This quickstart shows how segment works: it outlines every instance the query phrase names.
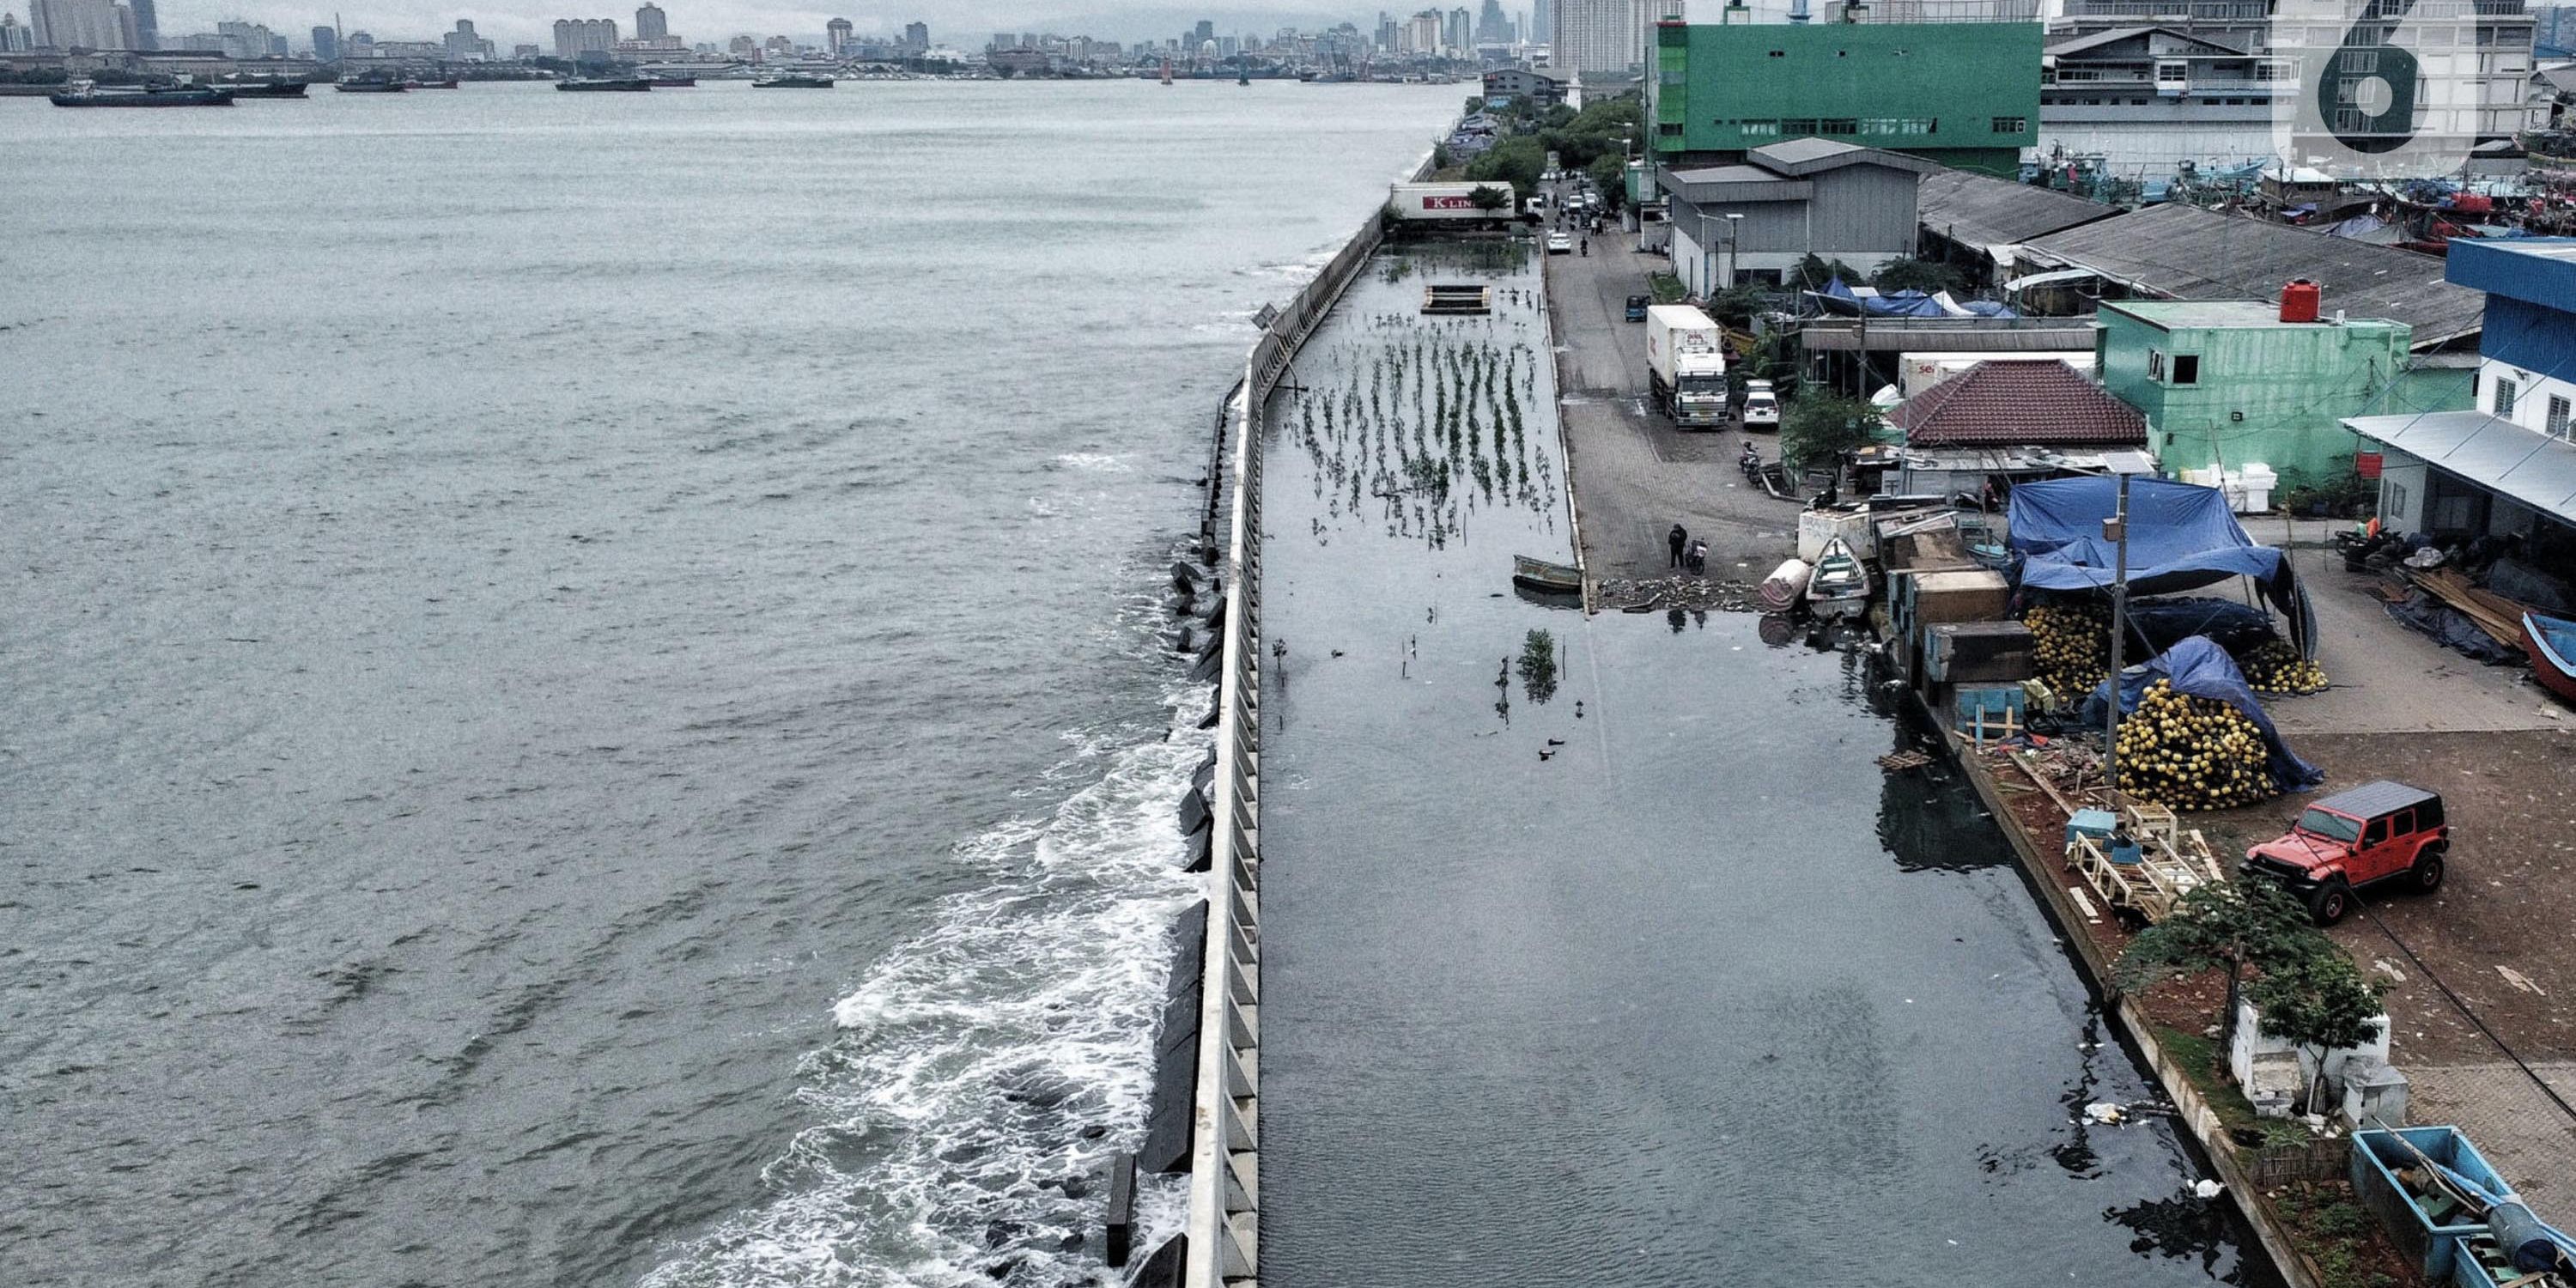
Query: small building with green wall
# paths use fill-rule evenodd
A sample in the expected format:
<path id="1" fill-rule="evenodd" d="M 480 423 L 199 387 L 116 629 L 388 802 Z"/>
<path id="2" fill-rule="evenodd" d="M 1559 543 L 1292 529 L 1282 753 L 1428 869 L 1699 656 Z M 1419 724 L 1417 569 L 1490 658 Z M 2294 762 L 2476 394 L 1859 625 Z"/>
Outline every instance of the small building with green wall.
<path id="1" fill-rule="evenodd" d="M 2285 487 L 2322 485 L 2352 475 L 2356 445 L 2340 419 L 2361 414 L 2398 414 L 2466 408 L 2471 400 L 2467 371 L 2427 364 L 2410 356 L 2411 326 L 2382 318 L 2283 322 L 2278 304 L 2262 301 L 2142 301 L 2103 302 L 2096 315 L 2098 376 L 2109 392 L 2147 415 L 2150 445 L 2168 478 L 2216 468 L 2232 473 L 2257 463 L 2270 467 Z"/>
<path id="2" fill-rule="evenodd" d="M 1660 23 L 1656 32 L 1658 64 L 1647 86 L 1654 156 L 1666 165 L 1687 166 L 1737 162 L 1749 150 L 1805 136 L 1887 150 L 2002 177 L 2018 177 L 2022 149 L 2036 146 L 2044 29 L 2039 22 L 1881 23 L 1877 22 L 1755 23 L 1748 20 L 1711 24 Z"/>

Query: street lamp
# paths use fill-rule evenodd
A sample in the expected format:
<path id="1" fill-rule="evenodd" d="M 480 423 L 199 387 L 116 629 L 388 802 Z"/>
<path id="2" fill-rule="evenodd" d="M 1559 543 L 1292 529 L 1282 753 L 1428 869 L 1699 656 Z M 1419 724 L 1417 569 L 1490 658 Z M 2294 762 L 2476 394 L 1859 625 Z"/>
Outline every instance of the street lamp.
<path id="1" fill-rule="evenodd" d="M 2109 690 L 2105 731 L 2104 768 L 2105 785 L 2116 807 L 2120 798 L 2117 775 L 2117 739 L 2121 708 L 2127 604 L 2128 554 L 2127 520 L 2131 478 L 2155 472 L 2154 460 L 2142 452 L 2125 451 L 2104 454 L 2105 467 L 2118 478 L 2115 517 L 2104 521 L 2104 538 L 2116 547 L 2108 684 Z"/>
<path id="2" fill-rule="evenodd" d="M 1730 213 L 1726 215 L 1727 222 L 1727 256 L 1724 288 L 1731 290 L 1734 285 L 1738 252 L 1738 239 L 1741 222 L 1744 217 L 1741 213 Z"/>

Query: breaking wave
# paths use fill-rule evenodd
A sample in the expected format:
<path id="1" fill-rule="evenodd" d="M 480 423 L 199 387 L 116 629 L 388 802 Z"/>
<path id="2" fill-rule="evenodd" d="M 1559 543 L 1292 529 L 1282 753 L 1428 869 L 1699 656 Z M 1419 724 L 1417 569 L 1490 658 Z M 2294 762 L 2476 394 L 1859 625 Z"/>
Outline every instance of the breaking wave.
<path id="1" fill-rule="evenodd" d="M 989 872 L 989 884 L 936 905 L 931 929 L 891 951 L 833 1011 L 840 1037 L 802 1060 L 799 1098 L 810 1122 L 762 1175 L 771 1198 L 674 1250 L 642 1280 L 646 1288 L 935 1288 L 1118 1283 L 1099 1256 L 1103 1168 L 1111 1152 L 1141 1141 L 1174 914 L 1199 892 L 1198 879 L 1178 870 L 1177 804 L 1211 739 L 1193 727 L 1212 689 L 1185 684 L 1165 694 L 1168 730 L 1129 729 L 1123 741 L 1085 741 L 1050 777 L 1091 761 L 1099 775 L 1044 817 L 1005 822 L 959 845 L 958 860 Z M 1182 1223 L 1180 1186 L 1140 1185 L 1137 1248 L 1148 1248 Z"/>

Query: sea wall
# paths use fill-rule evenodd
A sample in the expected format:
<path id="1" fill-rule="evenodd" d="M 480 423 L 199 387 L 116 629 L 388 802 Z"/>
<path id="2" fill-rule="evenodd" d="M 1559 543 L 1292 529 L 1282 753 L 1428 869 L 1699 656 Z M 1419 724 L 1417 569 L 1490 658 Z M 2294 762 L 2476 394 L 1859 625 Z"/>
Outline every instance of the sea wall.
<path id="1" fill-rule="evenodd" d="M 1166 1012 L 1160 1079 L 1175 1084 L 1186 1074 L 1191 1088 L 1184 1153 L 1174 1131 L 1161 1132 L 1189 1177 L 1184 1231 L 1150 1254 L 1134 1281 L 1146 1288 L 1169 1284 L 1206 1288 L 1257 1284 L 1259 1271 L 1259 1068 L 1260 980 L 1259 708 L 1262 676 L 1260 485 L 1265 402 L 1299 350 L 1383 242 L 1381 222 L 1374 210 L 1337 254 L 1284 305 L 1264 313 L 1212 451 L 1208 504 L 1201 523 L 1201 553 L 1213 566 L 1224 600 L 1213 610 L 1199 670 L 1217 681 L 1214 766 L 1195 800 L 1184 804 L 1185 830 L 1206 813 L 1206 900 L 1183 921 L 1183 933 L 1204 936 L 1180 947 L 1180 969 L 1196 966 L 1197 980 L 1174 979 L 1175 1008 Z M 1416 179 L 1430 171 L 1427 155 L 1410 174 Z M 1186 1014 L 1180 999 L 1195 998 L 1195 1014 Z"/>

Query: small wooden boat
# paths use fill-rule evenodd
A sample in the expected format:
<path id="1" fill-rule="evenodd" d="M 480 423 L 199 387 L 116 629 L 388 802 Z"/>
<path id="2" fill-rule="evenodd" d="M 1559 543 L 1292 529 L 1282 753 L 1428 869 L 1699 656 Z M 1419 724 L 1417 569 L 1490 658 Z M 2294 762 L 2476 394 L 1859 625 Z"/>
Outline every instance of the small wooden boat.
<path id="1" fill-rule="evenodd" d="M 1521 588 L 1545 593 L 1579 595 L 1583 589 L 1583 574 L 1578 568 L 1525 556 L 1515 556 L 1514 585 Z"/>
<path id="2" fill-rule="evenodd" d="M 1867 568 L 1842 538 L 1836 536 L 1824 543 L 1805 591 L 1811 610 L 1817 617 L 1828 619 L 1860 615 L 1865 612 L 1870 595 L 1870 583 Z"/>
<path id="3" fill-rule="evenodd" d="M 2523 646 L 2532 663 L 2535 676 L 2544 687 L 2568 702 L 2576 702 L 2576 621 L 2525 611 L 2521 618 Z"/>

